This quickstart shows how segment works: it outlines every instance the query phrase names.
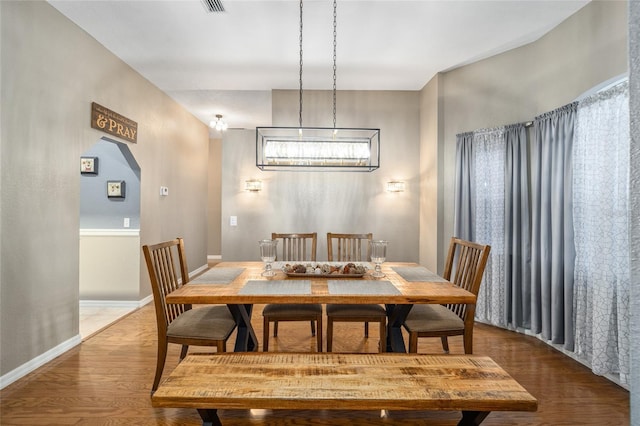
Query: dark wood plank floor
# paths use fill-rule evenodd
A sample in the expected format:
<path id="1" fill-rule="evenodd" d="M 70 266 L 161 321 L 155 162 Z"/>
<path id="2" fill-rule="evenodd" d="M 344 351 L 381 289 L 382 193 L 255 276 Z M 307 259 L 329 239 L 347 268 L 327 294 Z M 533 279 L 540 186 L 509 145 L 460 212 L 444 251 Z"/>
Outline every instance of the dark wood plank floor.
<path id="1" fill-rule="evenodd" d="M 94 336 L 31 374 L 1 390 L 0 425 L 199 425 L 201 420 L 194 410 L 180 409 L 155 409 L 151 407 L 149 390 L 154 375 L 156 351 L 156 336 L 153 306 L 147 305 Z M 534 413 L 492 413 L 482 425 L 629 425 L 629 393 L 606 379 L 594 375 L 585 367 L 534 338 L 484 325 L 477 324 L 473 352 L 491 357 L 538 399 L 540 408 Z M 219 413 L 224 425 L 456 425 L 461 415 L 451 412 L 305 411 L 224 410 Z M 374 332 L 368 341 L 364 339 L 362 325 L 355 323 L 338 323 L 335 328 L 334 351 L 377 352 L 377 340 Z M 270 350 L 307 351 L 315 348 L 307 323 L 281 323 L 278 340 L 271 339 Z M 438 339 L 421 339 L 419 353 L 437 353 L 441 351 Z M 165 374 L 177 365 L 179 347 L 171 344 Z M 253 321 L 258 336 L 262 335 L 261 306 L 255 306 Z M 462 353 L 462 338 L 451 338 L 451 351 Z M 195 347 L 193 351 L 206 351 Z M 233 347 L 233 335 L 229 344 Z"/>

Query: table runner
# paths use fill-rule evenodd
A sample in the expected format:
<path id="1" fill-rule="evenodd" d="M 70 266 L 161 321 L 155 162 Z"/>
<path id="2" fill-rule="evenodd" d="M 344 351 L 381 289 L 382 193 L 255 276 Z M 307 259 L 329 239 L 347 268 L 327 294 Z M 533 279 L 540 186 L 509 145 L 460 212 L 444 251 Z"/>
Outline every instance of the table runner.
<path id="1" fill-rule="evenodd" d="M 234 281 L 246 268 L 230 268 L 216 267 L 208 270 L 201 275 L 190 281 L 190 283 L 199 284 L 228 284 Z"/>
<path id="2" fill-rule="evenodd" d="M 243 295 L 306 295 L 311 294 L 311 282 L 308 280 L 250 280 L 239 290 L 238 294 Z"/>
<path id="3" fill-rule="evenodd" d="M 415 267 L 392 267 L 392 269 L 402 277 L 405 281 L 410 282 L 446 282 L 448 281 L 432 272 L 426 268 L 421 266 Z"/>
<path id="4" fill-rule="evenodd" d="M 329 294 L 334 295 L 396 295 L 402 293 L 389 281 L 357 280 L 328 280 L 328 288 Z"/>

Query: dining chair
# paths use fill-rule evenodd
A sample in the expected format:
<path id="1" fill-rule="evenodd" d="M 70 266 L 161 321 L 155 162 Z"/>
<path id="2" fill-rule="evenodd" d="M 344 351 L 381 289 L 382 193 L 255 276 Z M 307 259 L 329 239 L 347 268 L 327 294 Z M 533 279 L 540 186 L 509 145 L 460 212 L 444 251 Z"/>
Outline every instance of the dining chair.
<path id="1" fill-rule="evenodd" d="M 321 304 L 266 304 L 262 312 L 263 316 L 263 351 L 267 352 L 269 344 L 269 323 L 274 322 L 274 337 L 278 337 L 278 323 L 284 321 L 309 321 L 311 329 L 312 336 L 316 336 L 318 353 L 322 351 L 322 342 L 323 338 L 322 333 L 323 326 L 322 321 L 323 312 Z M 276 257 L 278 261 L 300 262 L 309 261 L 316 262 L 317 237 L 317 233 L 313 233 L 272 233 L 272 239 L 281 241 L 281 255 Z"/>
<path id="2" fill-rule="evenodd" d="M 180 356 L 180 361 L 186 357 L 190 345 L 199 346 L 215 346 L 218 352 L 226 352 L 226 342 L 236 326 L 236 322 L 226 305 L 219 305 L 195 308 L 187 304 L 166 304 L 165 299 L 166 295 L 189 282 L 189 278 L 183 239 L 178 238 L 153 245 L 143 245 L 143 250 L 150 279 L 154 300 L 158 337 L 156 373 L 151 390 L 152 395 L 159 385 L 166 359 L 168 343 L 181 344 L 182 348 Z"/>
<path id="3" fill-rule="evenodd" d="M 364 329 L 365 338 L 369 338 L 369 322 L 379 322 L 380 331 L 379 352 L 384 352 L 386 348 L 386 322 L 387 318 L 385 308 L 376 304 L 326 304 L 327 322 L 327 352 L 331 352 L 333 344 L 333 322 L 364 322 Z M 327 233 L 328 260 L 344 262 L 368 262 L 370 258 L 370 242 L 373 238 L 372 233 L 360 234 L 349 234 Z"/>
<path id="4" fill-rule="evenodd" d="M 420 304 L 412 307 L 403 325 L 409 333 L 409 353 L 417 353 L 418 337 L 441 337 L 442 346 L 445 353 L 449 353 L 448 336 L 462 335 L 465 354 L 473 354 L 473 332 L 475 307 L 462 304 L 450 304 L 446 305 Z M 451 239 L 443 276 L 447 280 L 477 296 L 479 291 L 490 250 L 490 246 L 468 241 L 453 237 Z"/>

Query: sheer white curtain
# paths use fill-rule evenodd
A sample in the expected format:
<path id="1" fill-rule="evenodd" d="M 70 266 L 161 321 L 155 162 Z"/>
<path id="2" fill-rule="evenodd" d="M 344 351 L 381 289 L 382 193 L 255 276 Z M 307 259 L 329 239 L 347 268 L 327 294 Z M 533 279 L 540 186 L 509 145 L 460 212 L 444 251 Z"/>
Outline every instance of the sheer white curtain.
<path id="1" fill-rule="evenodd" d="M 474 241 L 491 245 L 491 253 L 485 269 L 483 281 L 480 287 L 476 308 L 476 318 L 481 321 L 505 327 L 506 307 L 504 249 L 505 227 L 505 161 L 506 145 L 504 135 L 505 127 L 473 131 L 474 161 L 475 200 L 474 223 Z"/>
<path id="2" fill-rule="evenodd" d="M 576 251 L 574 291 L 575 311 L 575 350 L 578 356 L 590 362 L 593 372 L 600 375 L 614 374 L 619 376 L 621 383 L 628 383 L 629 367 L 629 303 L 630 281 L 629 210 L 629 152 L 630 148 L 628 83 L 625 82 L 581 101 L 578 107 L 575 133 L 573 167 L 574 171 L 573 187 L 574 199 L 574 234 Z"/>

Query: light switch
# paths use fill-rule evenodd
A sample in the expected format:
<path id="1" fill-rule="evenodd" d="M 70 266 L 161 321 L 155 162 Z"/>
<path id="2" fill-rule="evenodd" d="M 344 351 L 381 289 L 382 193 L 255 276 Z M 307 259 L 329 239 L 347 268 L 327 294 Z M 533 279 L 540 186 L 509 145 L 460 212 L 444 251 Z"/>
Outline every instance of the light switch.
<path id="1" fill-rule="evenodd" d="M 230 226 L 237 226 L 237 216 L 230 216 Z"/>
<path id="2" fill-rule="evenodd" d="M 160 195 L 163 196 L 168 196 L 168 187 L 162 186 L 160 188 Z"/>

